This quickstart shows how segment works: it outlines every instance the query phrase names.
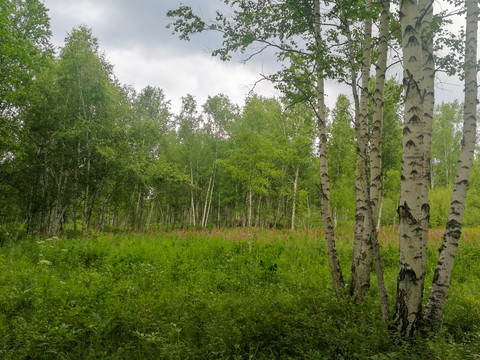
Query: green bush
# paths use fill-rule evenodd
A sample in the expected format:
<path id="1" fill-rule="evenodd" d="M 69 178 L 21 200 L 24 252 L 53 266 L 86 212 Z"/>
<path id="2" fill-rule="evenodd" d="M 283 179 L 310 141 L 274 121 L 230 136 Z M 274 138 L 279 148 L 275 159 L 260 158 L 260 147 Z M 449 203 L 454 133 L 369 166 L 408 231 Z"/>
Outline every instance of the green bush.
<path id="1" fill-rule="evenodd" d="M 5 243 L 0 250 L 0 359 L 188 359 L 412 359 L 437 358 L 468 359 L 478 348 L 480 313 L 478 303 L 480 295 L 476 285 L 479 269 L 478 239 L 464 243 L 459 248 L 459 264 L 455 271 L 444 323 L 437 336 L 423 335 L 416 342 L 407 344 L 399 342 L 380 318 L 377 287 L 374 281 L 369 296 L 362 304 L 356 304 L 350 299 L 337 300 L 332 289 L 324 242 L 317 231 L 282 232 L 269 230 L 228 229 L 207 231 L 183 231 L 153 234 L 95 234 L 80 239 L 54 238 Z M 398 246 L 392 240 L 381 248 L 388 292 L 392 303 L 398 267 Z M 343 269 L 349 268 L 353 243 L 347 239 L 348 229 L 339 229 L 344 239 L 337 243 Z M 430 281 L 436 261 L 433 257 L 426 265 Z M 383 229 L 388 237 L 395 230 Z"/>
<path id="2" fill-rule="evenodd" d="M 433 228 L 443 228 L 446 226 L 453 188 L 451 187 L 438 187 L 431 189 L 429 193 L 430 209 L 430 226 Z"/>

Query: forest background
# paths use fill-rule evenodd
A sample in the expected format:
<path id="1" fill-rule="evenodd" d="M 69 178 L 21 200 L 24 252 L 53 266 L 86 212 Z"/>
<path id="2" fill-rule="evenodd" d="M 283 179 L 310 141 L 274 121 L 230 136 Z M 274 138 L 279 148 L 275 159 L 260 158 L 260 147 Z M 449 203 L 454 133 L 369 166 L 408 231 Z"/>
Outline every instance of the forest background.
<path id="1" fill-rule="evenodd" d="M 226 94 L 212 94 L 204 104 L 198 104 L 193 96 L 187 94 L 182 99 L 179 113 L 172 113 L 167 95 L 161 88 L 148 86 L 137 93 L 131 86 L 120 84 L 97 39 L 88 27 L 82 26 L 73 29 L 66 38 L 64 46 L 56 56 L 50 42 L 48 11 L 39 3 L 26 5 L 21 2 L 6 2 L 18 9 L 3 19 L 5 27 L 2 56 L 5 70 L 2 75 L 2 128 L 1 235 L 36 231 L 47 234 L 67 227 L 75 230 L 148 229 L 165 226 L 248 225 L 289 228 L 321 226 L 319 210 L 318 141 L 312 109 L 300 104 L 292 105 L 287 100 L 266 98 L 252 94 L 241 107 L 229 100 Z M 350 95 L 339 95 L 334 108 L 328 110 L 328 156 L 332 195 L 332 211 L 335 224 L 353 224 L 355 216 L 355 176 L 356 136 L 354 126 L 354 110 Z M 446 223 L 456 164 L 459 155 L 462 123 L 462 105 L 456 101 L 436 105 L 432 138 L 430 198 L 431 204 L 431 226 L 438 229 Z M 395 79 L 389 79 L 386 88 L 382 163 L 383 190 L 378 224 L 393 225 L 398 224 L 397 207 L 399 202 L 402 141 L 402 88 Z M 464 224 L 473 227 L 480 214 L 480 205 L 478 160 L 474 162 Z"/>
<path id="2" fill-rule="evenodd" d="M 31 336 L 13 336 L 5 330 L 3 351 L 13 357 L 17 349 L 26 349 L 25 356 L 37 350 L 36 336 L 50 336 L 63 350 L 63 336 L 77 344 L 79 353 L 87 343 L 95 354 L 107 334 L 117 334 L 110 351 L 120 351 L 124 340 L 134 344 L 129 323 L 140 324 L 123 313 L 103 323 L 105 333 L 96 332 L 102 322 L 97 312 L 93 313 L 96 325 L 85 325 L 93 314 L 80 298 L 70 304 L 69 289 L 63 295 L 49 285 L 63 268 L 83 271 L 64 272 L 73 286 L 84 277 L 100 276 L 112 284 L 112 294 L 125 279 L 112 277 L 111 271 L 126 266 L 127 276 L 141 275 L 146 285 L 152 282 L 151 272 L 134 272 L 144 266 L 163 266 L 172 287 L 184 278 L 190 291 L 196 276 L 221 276 L 224 263 L 191 263 L 179 255 L 183 246 L 196 246 L 195 240 L 214 238 L 198 244 L 197 255 L 234 247 L 228 261 L 239 260 L 255 276 L 247 283 L 238 282 L 231 288 L 219 282 L 209 294 L 249 297 L 252 284 L 272 286 L 274 297 L 283 292 L 290 300 L 301 277 L 288 280 L 293 273 L 281 262 L 287 239 L 291 248 L 285 255 L 299 254 L 299 261 L 327 268 L 325 260 L 308 261 L 306 257 L 326 252 L 332 283 L 322 291 L 337 297 L 336 305 L 349 302 L 355 317 L 364 310 L 391 341 L 363 351 L 375 357 L 384 346 L 394 354 L 405 339 L 411 340 L 421 328 L 439 331 L 457 248 L 462 261 L 460 282 L 472 295 L 452 295 L 461 308 L 445 335 L 453 334 L 465 353 L 478 347 L 476 326 L 463 315 L 477 316 L 468 306 L 478 302 L 471 278 L 475 278 L 476 232 L 462 231 L 462 225 L 475 228 L 480 210 L 479 163 L 476 143 L 478 2 L 468 0 L 466 28 L 456 35 L 443 27 L 450 17 L 466 13 L 461 3 L 457 13 L 434 13 L 429 2 L 378 2 L 322 2 L 318 0 L 276 2 L 243 0 L 231 3 L 233 13 L 217 13 L 214 22 L 206 22 L 186 5 L 168 12 L 174 32 L 186 41 L 195 33 L 218 31 L 225 41 L 212 54 L 228 61 L 234 52 L 249 53 L 247 59 L 271 48 L 283 68 L 260 77 L 273 83 L 286 96 L 268 99 L 252 92 L 240 107 L 223 94 L 212 95 L 200 106 L 192 95 L 182 96 L 180 110 L 174 113 L 163 89 L 149 85 L 139 91 L 120 82 L 92 30 L 84 24 L 72 29 L 57 54 L 51 45 L 48 12 L 41 1 L 2 1 L 0 102 L 1 118 L 0 240 L 3 254 L 0 264 L 25 289 L 9 288 L 0 322 L 13 333 L 27 329 Z M 434 72 L 442 71 L 465 80 L 465 103 L 434 103 Z M 183 333 L 173 315 L 174 336 L 148 339 L 163 350 L 186 334 L 188 351 L 204 351 L 212 344 L 197 342 L 204 332 L 194 320 L 183 323 Z M 252 352 L 252 346 L 277 354 L 304 353 L 308 348 L 275 348 L 240 330 L 238 343 L 224 344 L 224 352 Z M 340 95 L 331 109 L 325 107 L 325 78 L 350 86 L 352 94 Z M 48 317 L 43 330 L 25 319 L 41 316 L 51 302 L 60 306 L 62 315 L 52 325 Z M 173 252 L 164 265 L 146 258 L 142 245 L 156 251 L 158 243 Z M 140 236 L 130 255 L 108 250 L 117 234 L 122 247 L 129 245 L 129 234 Z M 389 315 L 393 281 L 397 243 L 400 254 L 394 315 Z M 331 338 L 332 349 L 314 345 L 311 350 L 352 356 L 352 346 L 341 350 Z M 378 292 L 382 316 L 355 305 L 369 303 Z M 403 84 L 385 74 L 398 62 L 404 66 Z M 351 260 L 350 285 L 344 281 L 342 269 Z M 288 320 L 304 340 L 312 333 Z M 143 329 L 155 329 L 162 320 L 153 316 Z M 141 240 L 151 232 L 164 236 L 152 243 Z M 107 296 L 107 305 L 119 310 L 118 298 Z M 439 257 L 431 250 L 442 237 Z M 337 315 L 338 326 L 347 326 L 349 320 Z M 314 236 L 316 250 L 304 251 Z M 28 294 L 44 288 L 44 298 Z M 319 316 L 324 312 L 315 306 L 308 310 Z M 199 298 L 210 306 L 200 285 Z M 128 285 L 127 293 L 145 294 Z M 66 242 L 69 237 L 79 238 L 79 245 Z M 146 313 L 157 302 L 146 301 Z M 423 314 L 424 290 L 429 296 Z M 271 247 L 279 253 L 267 259 Z M 145 333 L 138 330 L 134 337 L 145 338 Z M 375 268 L 377 283 L 369 280 Z M 318 237 L 325 237 L 325 243 L 317 246 Z M 8 266 L 16 258 L 21 266 Z M 423 284 L 432 277 L 432 288 Z M 371 27 L 378 22 L 378 35 Z M 206 257 L 215 262 L 220 255 Z M 250 313 L 257 322 L 259 312 Z M 469 242 L 459 247 L 460 238 Z M 399 333 L 387 331 L 389 325 Z"/>

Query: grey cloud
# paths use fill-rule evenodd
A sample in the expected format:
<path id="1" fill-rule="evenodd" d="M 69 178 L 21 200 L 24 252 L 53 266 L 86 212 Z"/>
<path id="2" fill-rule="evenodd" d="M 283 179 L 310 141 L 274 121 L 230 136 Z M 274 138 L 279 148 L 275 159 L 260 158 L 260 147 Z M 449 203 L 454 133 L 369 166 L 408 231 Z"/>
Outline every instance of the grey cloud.
<path id="1" fill-rule="evenodd" d="M 66 31 L 70 31 L 72 27 L 81 24 L 85 24 L 92 27 L 94 33 L 100 40 L 101 48 L 107 52 L 112 49 L 136 47 L 145 57 L 156 56 L 161 48 L 166 50 L 162 53 L 174 52 L 179 55 L 198 54 L 203 54 L 210 57 L 210 52 L 221 44 L 221 38 L 218 34 L 210 33 L 195 34 L 190 42 L 179 40 L 177 35 L 172 35 L 172 30 L 165 27 L 173 20 L 166 17 L 166 11 L 177 8 L 182 4 L 190 6 L 206 20 L 214 19 L 216 9 L 226 6 L 219 0 L 185 0 L 181 2 L 177 0 L 139 0 L 135 1 L 127 0 L 98 0 L 94 2 L 69 0 L 46 0 L 45 5 L 52 10 L 52 25 L 55 41 L 58 45 L 62 44 Z M 104 19 L 93 21 L 95 15 L 86 13 L 84 17 L 76 23 L 70 23 L 79 14 L 72 14 L 66 17 L 56 17 L 55 9 L 68 6 L 70 4 L 92 4 L 101 9 L 106 9 Z M 252 59 L 252 63 L 263 63 L 266 69 L 276 68 L 276 62 L 273 56 L 260 57 Z M 245 57 L 239 54 L 232 61 L 239 62 Z"/>

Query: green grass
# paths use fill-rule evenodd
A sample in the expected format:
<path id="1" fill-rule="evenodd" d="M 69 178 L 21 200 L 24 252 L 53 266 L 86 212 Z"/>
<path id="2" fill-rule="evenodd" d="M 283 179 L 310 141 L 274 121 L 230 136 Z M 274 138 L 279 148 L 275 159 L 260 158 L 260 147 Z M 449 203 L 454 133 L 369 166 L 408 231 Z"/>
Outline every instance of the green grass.
<path id="1" fill-rule="evenodd" d="M 255 229 L 250 233 L 242 229 L 214 229 L 210 231 L 186 230 L 154 233 L 98 234 L 77 239 L 64 237 L 41 240 L 37 238 L 6 242 L 0 249 L 0 359 L 453 359 L 478 359 L 480 355 L 480 237 L 478 229 L 469 229 L 460 246 L 443 324 L 438 335 L 422 334 L 412 343 L 401 343 L 381 320 L 375 280 L 367 299 L 358 306 L 349 299 L 338 301 L 333 293 L 322 232 L 304 230 L 289 232 Z M 380 229 L 386 280 L 392 306 L 398 267 L 398 239 L 394 228 Z M 345 274 L 349 272 L 352 243 L 349 231 L 338 231 L 338 249 Z M 432 231 L 432 243 L 429 252 L 427 288 L 431 280 L 436 262 L 438 241 Z"/>

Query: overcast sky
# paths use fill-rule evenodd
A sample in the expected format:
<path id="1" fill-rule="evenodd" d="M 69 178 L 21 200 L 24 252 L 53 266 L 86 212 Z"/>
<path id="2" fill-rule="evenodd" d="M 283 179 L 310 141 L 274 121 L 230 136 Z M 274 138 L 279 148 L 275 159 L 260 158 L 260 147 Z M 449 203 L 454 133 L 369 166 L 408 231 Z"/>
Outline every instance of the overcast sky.
<path id="1" fill-rule="evenodd" d="M 222 93 L 228 95 L 232 101 L 241 105 L 263 71 L 268 72 L 275 65 L 272 58 L 259 58 L 245 65 L 238 59 L 225 63 L 211 56 L 209 52 L 220 40 L 213 35 L 195 35 L 190 42 L 180 40 L 166 26 L 171 20 L 166 17 L 167 10 L 174 9 L 180 5 L 180 1 L 176 0 L 45 0 L 51 20 L 52 40 L 55 46 L 63 46 L 65 37 L 74 27 L 82 24 L 91 27 L 95 36 L 99 38 L 101 50 L 105 52 L 109 60 L 114 66 L 116 75 L 122 83 L 133 85 L 138 90 L 148 85 L 161 87 L 165 92 L 167 97 L 172 101 L 172 110 L 178 111 L 181 97 L 189 93 L 195 96 L 199 105 L 203 104 L 207 97 Z M 191 6 L 206 18 L 210 18 L 219 2 L 218 0 L 182 0 L 183 4 Z M 255 88 L 256 92 L 266 96 L 279 95 L 271 85 L 263 82 Z"/>
<path id="2" fill-rule="evenodd" d="M 178 8 L 181 3 L 190 6 L 208 20 L 222 2 L 217 0 L 49 0 L 43 0 L 49 11 L 54 46 L 63 46 L 65 36 L 77 25 L 86 25 L 91 27 L 95 36 L 99 38 L 100 47 L 114 67 L 116 75 L 122 83 L 132 85 L 138 90 L 148 85 L 161 87 L 172 102 L 172 110 L 178 112 L 180 105 L 180 98 L 188 93 L 195 96 L 199 105 L 203 104 L 208 96 L 224 93 L 234 102 L 241 105 L 256 81 L 260 79 L 260 73 L 271 73 L 276 69 L 275 59 L 271 56 L 258 57 L 244 65 L 238 57 L 227 64 L 209 55 L 209 49 L 214 49 L 221 40 L 212 34 L 193 36 L 190 42 L 181 41 L 166 26 L 171 20 L 166 17 L 167 10 Z M 458 81 L 448 80 L 437 88 L 437 101 L 463 100 L 462 88 Z M 326 83 L 327 105 L 333 107 L 338 94 L 349 90 L 334 83 Z M 267 96 L 279 95 L 270 84 L 263 82 L 254 89 L 257 93 Z"/>

